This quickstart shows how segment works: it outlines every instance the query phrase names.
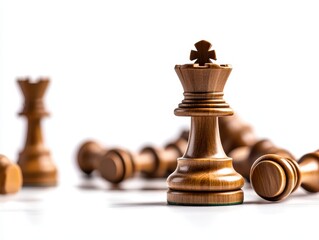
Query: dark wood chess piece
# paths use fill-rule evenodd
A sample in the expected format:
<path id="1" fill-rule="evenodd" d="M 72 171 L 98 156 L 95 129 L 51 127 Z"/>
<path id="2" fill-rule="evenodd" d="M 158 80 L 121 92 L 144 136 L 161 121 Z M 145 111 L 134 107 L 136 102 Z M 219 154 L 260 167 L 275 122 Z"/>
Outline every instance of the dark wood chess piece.
<path id="1" fill-rule="evenodd" d="M 18 83 L 25 99 L 23 110 L 18 114 L 27 118 L 27 129 L 26 140 L 24 148 L 19 155 L 18 162 L 17 162 L 21 169 L 23 177 L 23 185 L 42 186 L 51 186 L 57 184 L 57 169 L 51 157 L 50 151 L 45 147 L 41 127 L 41 119 L 49 114 L 44 107 L 43 98 L 50 80 L 42 78 L 35 82 L 30 81 L 27 77 L 26 79 L 18 79 Z"/>
<path id="2" fill-rule="evenodd" d="M 178 159 L 178 165 L 176 169 L 167 179 L 168 188 L 167 197 L 168 204 L 187 205 L 222 205 L 239 204 L 243 202 L 243 192 L 241 189 L 245 183 L 243 177 L 234 170 L 232 166 L 232 159 L 225 154 L 221 143 L 219 131 L 218 118 L 232 115 L 233 111 L 223 99 L 223 92 L 224 86 L 233 68 L 228 64 L 221 65 L 210 63 L 210 58 L 216 59 L 215 52 L 210 50 L 211 44 L 206 41 L 201 41 L 195 44 L 197 51 L 191 51 L 190 60 L 197 58 L 198 64 L 175 65 L 175 70 L 181 82 L 184 89 L 184 99 L 174 111 L 177 116 L 191 116 L 191 126 L 187 149 L 182 157 Z"/>
<path id="3" fill-rule="evenodd" d="M 90 140 L 86 141 L 81 144 L 77 153 L 77 164 L 81 171 L 87 175 L 91 175 L 93 171 L 97 170 L 101 158 L 107 151 L 107 149 L 103 147 L 100 143 L 96 141 L 95 141 Z"/>
<path id="4" fill-rule="evenodd" d="M 9 160 L 6 156 L 2 155 L 0 155 L 0 194 L 10 194 L 18 192 L 21 188 L 22 184 L 22 173 L 20 167 L 16 164 Z"/>
<path id="5" fill-rule="evenodd" d="M 145 178 L 161 178 L 166 177 L 175 170 L 177 162 L 176 159 L 181 156 L 184 150 L 186 149 L 187 141 L 181 136 L 176 140 L 167 144 L 164 148 L 148 146 L 144 147 L 139 153 L 135 154 L 127 150 L 118 148 L 109 149 L 100 159 L 100 162 L 98 168 L 100 175 L 106 180 L 114 184 L 118 184 L 125 180 L 140 174 Z"/>
<path id="6" fill-rule="evenodd" d="M 276 154 L 267 154 L 262 156 L 255 161 L 251 169 L 250 177 L 250 181 L 255 192 L 261 197 L 269 201 L 280 201 L 285 199 L 300 186 L 307 191 L 313 193 L 319 192 L 319 150 L 314 152 L 303 155 L 298 162 L 288 157 L 281 156 Z"/>
<path id="7" fill-rule="evenodd" d="M 238 147 L 232 150 L 228 155 L 233 158 L 233 163 L 234 169 L 238 172 L 249 182 L 250 180 L 250 171 L 251 167 L 257 158 L 263 155 L 268 154 L 276 154 L 293 159 L 296 158 L 287 150 L 276 146 L 273 142 L 268 139 L 261 139 L 257 141 L 251 146 L 246 146 Z"/>

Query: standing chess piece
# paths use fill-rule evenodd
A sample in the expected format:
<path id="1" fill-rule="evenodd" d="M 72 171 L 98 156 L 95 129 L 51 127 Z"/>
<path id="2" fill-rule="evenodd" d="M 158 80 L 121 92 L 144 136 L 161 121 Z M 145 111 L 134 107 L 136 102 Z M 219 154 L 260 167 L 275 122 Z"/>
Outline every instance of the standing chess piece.
<path id="1" fill-rule="evenodd" d="M 268 154 L 262 156 L 255 161 L 251 169 L 250 177 L 250 181 L 255 192 L 261 197 L 269 201 L 280 201 L 285 199 L 300 186 L 307 191 L 313 193 L 319 192 L 319 151 L 306 154 L 297 162 L 288 157 L 284 157 L 276 154 Z"/>
<path id="2" fill-rule="evenodd" d="M 0 194 L 10 194 L 18 192 L 21 188 L 22 184 L 22 175 L 20 167 L 16 164 L 11 162 L 6 156 L 2 155 L 0 155 Z"/>
<path id="3" fill-rule="evenodd" d="M 43 97 L 49 83 L 49 79 L 40 79 L 36 82 L 32 82 L 28 79 L 19 79 L 18 83 L 25 98 L 24 109 L 18 114 L 27 118 L 27 129 L 26 140 L 24 148 L 19 155 L 18 164 L 22 170 L 23 180 L 23 185 L 40 186 L 51 186 L 57 184 L 57 169 L 51 158 L 50 152 L 44 145 L 41 126 L 40 122 L 42 118 L 50 114 L 44 109 Z"/>
<path id="4" fill-rule="evenodd" d="M 144 147 L 139 153 L 135 154 L 127 150 L 118 148 L 109 149 L 105 155 L 101 157 L 98 167 L 99 172 L 102 178 L 114 184 L 118 184 L 125 180 L 133 177 L 140 173 L 143 178 L 161 178 L 166 177 L 175 170 L 177 163 L 176 159 L 182 155 L 187 146 L 187 142 L 182 135 L 176 140 L 167 144 L 164 148 L 148 146 Z"/>
<path id="5" fill-rule="evenodd" d="M 95 141 L 90 140 L 83 143 L 82 143 L 78 151 L 77 156 L 77 162 L 78 166 L 82 172 L 89 176 L 90 175 L 91 175 L 93 171 L 97 170 L 101 157 L 106 154 L 107 150 L 106 148 L 103 148 L 101 144 Z"/>
<path id="6" fill-rule="evenodd" d="M 239 173 L 249 182 L 250 180 L 250 171 L 251 167 L 257 158 L 263 155 L 268 154 L 276 154 L 293 159 L 295 158 L 288 150 L 281 148 L 277 146 L 271 141 L 267 139 L 261 139 L 257 141 L 251 146 L 244 146 L 238 147 L 232 150 L 229 154 L 230 158 L 232 156 L 234 169 Z"/>
<path id="7" fill-rule="evenodd" d="M 167 179 L 168 188 L 167 197 L 168 204 L 187 205 L 220 205 L 241 204 L 243 201 L 243 192 L 241 189 L 245 183 L 243 177 L 234 170 L 232 166 L 232 159 L 225 154 L 221 142 L 219 132 L 218 118 L 232 115 L 233 111 L 223 99 L 223 92 L 224 86 L 233 68 L 229 65 L 221 65 L 210 63 L 210 58 L 216 60 L 215 51 L 209 51 L 211 44 L 205 41 L 201 41 L 195 44 L 198 51 L 191 51 L 190 60 L 198 59 L 194 64 L 176 65 L 175 70 L 181 82 L 184 89 L 184 99 L 175 110 L 175 115 L 180 116 L 191 116 L 191 122 L 190 132 L 187 149 L 182 157 L 178 159 L 178 165 L 176 169 Z"/>

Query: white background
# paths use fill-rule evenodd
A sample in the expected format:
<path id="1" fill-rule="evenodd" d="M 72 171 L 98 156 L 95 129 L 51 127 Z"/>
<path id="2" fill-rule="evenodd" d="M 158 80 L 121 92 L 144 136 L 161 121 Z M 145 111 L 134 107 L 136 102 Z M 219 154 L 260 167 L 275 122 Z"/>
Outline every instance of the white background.
<path id="1" fill-rule="evenodd" d="M 317 103 L 319 99 L 317 85 L 319 78 L 319 38 L 318 31 L 319 15 L 316 1 L 166 1 L 153 1 L 57 0 L 53 1 L 35 0 L 2 0 L 0 6 L 0 152 L 15 161 L 24 144 L 26 125 L 25 120 L 17 115 L 22 108 L 23 98 L 16 82 L 17 77 L 29 76 L 34 79 L 44 75 L 52 80 L 45 97 L 45 105 L 51 116 L 43 120 L 45 142 L 52 154 L 61 172 L 75 171 L 75 154 L 80 143 L 89 137 L 98 140 L 106 146 L 122 146 L 136 151 L 146 143 L 163 144 L 178 134 L 181 128 L 189 127 L 189 118 L 177 117 L 172 113 L 182 99 L 183 90 L 174 69 L 175 64 L 190 63 L 189 52 L 197 41 L 204 39 L 211 42 L 217 54 L 217 63 L 228 63 L 234 67 L 225 88 L 225 99 L 242 118 L 253 126 L 259 136 L 271 138 L 276 144 L 288 149 L 298 157 L 305 153 L 319 148 Z"/>
<path id="2" fill-rule="evenodd" d="M 132 181 L 128 191 L 113 191 L 102 181 L 97 185 L 78 176 L 75 161 L 75 155 L 81 142 L 89 138 L 97 139 L 106 146 L 121 146 L 137 151 L 146 143 L 160 145 L 175 137 L 181 129 L 189 126 L 190 118 L 176 117 L 173 112 L 182 99 L 183 90 L 174 69 L 175 64 L 190 63 L 189 52 L 197 41 L 204 39 L 211 42 L 217 53 L 217 63 L 227 63 L 234 67 L 225 88 L 225 99 L 241 118 L 253 126 L 258 136 L 270 138 L 279 146 L 286 148 L 298 157 L 319 147 L 318 83 L 319 69 L 318 1 L 271 1 L 223 0 L 196 1 L 86 0 L 0 0 L 0 152 L 15 161 L 25 142 L 26 120 L 16 114 L 22 109 L 23 100 L 16 78 L 28 76 L 35 80 L 40 76 L 50 77 L 51 82 L 45 97 L 45 105 L 51 116 L 43 120 L 44 139 L 62 176 L 59 187 L 48 190 L 26 188 L 11 196 L 0 196 L 0 239 L 106 239 L 127 238 L 154 239 L 194 239 L 221 238 L 270 239 L 274 236 L 288 238 L 317 236 L 317 222 L 310 219 L 319 214 L 318 194 L 309 195 L 300 190 L 288 200 L 280 204 L 268 204 L 257 196 L 249 186 L 245 186 L 245 201 L 243 205 L 225 207 L 199 208 L 166 206 L 166 181 L 160 182 L 162 191 L 141 191 Z"/>

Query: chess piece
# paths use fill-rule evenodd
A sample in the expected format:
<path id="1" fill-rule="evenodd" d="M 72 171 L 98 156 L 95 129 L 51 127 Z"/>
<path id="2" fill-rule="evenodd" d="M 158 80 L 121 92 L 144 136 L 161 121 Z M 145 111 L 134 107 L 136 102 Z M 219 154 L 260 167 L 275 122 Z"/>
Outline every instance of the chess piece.
<path id="1" fill-rule="evenodd" d="M 281 156 L 276 154 L 267 154 L 262 156 L 255 161 L 251 169 L 250 180 L 253 188 L 260 197 L 269 201 L 280 201 L 285 199 L 300 186 L 307 191 L 313 193 L 319 192 L 319 151 L 314 152 L 303 155 L 298 162 L 288 157 Z"/>
<path id="2" fill-rule="evenodd" d="M 26 140 L 24 148 L 19 154 L 18 163 L 21 169 L 23 177 L 23 185 L 42 186 L 52 186 L 57 184 L 57 169 L 51 157 L 50 152 L 44 145 L 41 126 L 41 119 L 50 114 L 44 109 L 43 97 L 47 88 L 49 83 L 49 79 L 40 79 L 36 82 L 32 82 L 28 79 L 19 79 L 18 83 L 25 98 L 24 109 L 18 114 L 27 118 L 27 129 Z"/>
<path id="3" fill-rule="evenodd" d="M 221 142 L 219 132 L 218 118 L 232 115 L 233 111 L 223 99 L 223 92 L 224 86 L 231 72 L 232 68 L 229 64 L 220 65 L 212 63 L 209 58 L 216 59 L 214 50 L 209 51 L 211 44 L 206 41 L 200 41 L 194 45 L 198 51 L 192 51 L 190 57 L 191 61 L 197 58 L 196 64 L 175 65 L 175 70 L 179 78 L 184 89 L 184 99 L 174 111 L 175 115 L 180 116 L 191 116 L 191 122 L 190 132 L 187 149 L 182 157 L 178 159 L 178 165 L 176 169 L 167 179 L 168 188 L 167 197 L 168 204 L 187 205 L 220 205 L 241 204 L 243 201 L 243 192 L 241 189 L 245 183 L 243 177 L 234 170 L 232 166 L 232 159 L 225 154 Z"/>
<path id="4" fill-rule="evenodd" d="M 106 148 L 103 148 L 101 144 L 95 141 L 90 140 L 81 144 L 77 154 L 77 164 L 81 171 L 87 175 L 91 175 L 93 171 L 97 170 L 101 157 L 106 154 L 107 150 Z"/>
<path id="5" fill-rule="evenodd" d="M 100 162 L 98 168 L 100 175 L 106 180 L 112 183 L 117 184 L 138 174 L 141 174 L 145 178 L 159 178 L 166 177 L 175 170 L 177 162 L 176 159 L 181 156 L 184 150 L 186 149 L 187 142 L 181 135 L 178 139 L 168 144 L 163 148 L 147 146 L 142 149 L 138 154 L 134 154 L 127 150 L 117 148 L 109 149 L 105 155 L 100 158 Z"/>
<path id="6" fill-rule="evenodd" d="M 219 123 L 220 134 L 221 140 L 225 153 L 228 154 L 234 149 L 240 147 L 248 146 L 252 146 L 256 141 L 257 138 L 253 128 L 249 125 L 244 122 L 237 114 L 228 117 L 222 118 L 220 118 Z"/>
<path id="7" fill-rule="evenodd" d="M 22 175 L 20 167 L 16 164 L 11 162 L 6 156 L 2 155 L 0 155 L 0 194 L 10 194 L 18 192 L 21 188 L 22 184 Z"/>
<path id="8" fill-rule="evenodd" d="M 268 139 L 261 139 L 257 141 L 251 146 L 244 146 L 233 149 L 228 155 L 233 159 L 233 166 L 235 170 L 239 173 L 249 182 L 250 180 L 250 171 L 251 167 L 256 159 L 263 155 L 268 154 L 276 154 L 293 159 L 295 158 L 288 150 L 275 146 L 273 142 Z"/>

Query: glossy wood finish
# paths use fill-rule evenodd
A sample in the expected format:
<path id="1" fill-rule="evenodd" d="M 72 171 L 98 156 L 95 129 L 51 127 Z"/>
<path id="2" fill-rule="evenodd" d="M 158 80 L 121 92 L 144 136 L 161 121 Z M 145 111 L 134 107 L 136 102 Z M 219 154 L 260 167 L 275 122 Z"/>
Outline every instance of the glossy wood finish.
<path id="1" fill-rule="evenodd" d="M 109 149 L 100 159 L 100 163 L 98 167 L 99 172 L 102 177 L 111 183 L 118 184 L 127 179 L 140 174 L 145 178 L 159 178 L 166 177 L 175 170 L 177 163 L 176 159 L 182 155 L 187 145 L 187 141 L 183 137 L 180 137 L 172 142 L 167 144 L 164 148 L 148 146 L 144 147 L 140 152 L 136 154 L 124 149 L 115 148 L 113 149 Z"/>
<path id="2" fill-rule="evenodd" d="M 101 157 L 106 154 L 107 150 L 107 149 L 102 146 L 99 142 L 91 140 L 90 140 L 83 142 L 80 146 L 78 151 L 77 152 L 77 164 L 81 171 L 87 175 L 90 175 L 97 169 L 100 162 Z"/>
<path id="3" fill-rule="evenodd" d="M 228 155 L 233 158 L 233 165 L 236 171 L 240 173 L 249 183 L 250 180 L 250 171 L 251 167 L 256 160 L 263 155 L 268 154 L 276 154 L 293 159 L 296 158 L 287 150 L 276 146 L 273 142 L 268 139 L 261 139 L 257 141 L 251 146 L 244 146 L 233 149 Z"/>
<path id="4" fill-rule="evenodd" d="M 180 116 L 191 116 L 191 124 L 188 145 L 183 157 L 179 158 L 177 168 L 167 179 L 168 188 L 167 197 L 167 203 L 177 205 L 220 205 L 239 204 L 243 202 L 243 193 L 241 189 L 244 184 L 244 179 L 232 168 L 232 159 L 226 156 L 221 143 L 219 132 L 218 117 L 232 115 L 233 111 L 223 99 L 223 89 L 225 84 L 232 69 L 230 65 L 219 65 L 211 63 L 206 63 L 205 65 L 199 64 L 176 65 L 175 70 L 181 82 L 184 89 L 184 99 L 174 111 L 175 115 Z M 203 48 L 208 50 L 206 41 L 201 41 L 195 44 L 198 50 L 197 57 L 200 58 L 198 62 L 202 63 L 209 53 L 201 53 Z"/>
<path id="5" fill-rule="evenodd" d="M 269 201 L 280 201 L 285 199 L 301 185 L 306 191 L 314 193 L 319 192 L 319 151 L 306 154 L 300 158 L 298 162 L 288 157 L 281 156 L 276 154 L 270 154 L 264 155 L 257 159 L 251 168 L 250 179 L 253 188 L 259 196 Z"/>
<path id="6" fill-rule="evenodd" d="M 49 84 L 49 80 L 43 78 L 33 82 L 27 78 L 25 79 L 18 79 L 18 84 L 22 91 L 25 100 L 23 110 L 18 114 L 27 118 L 27 129 L 26 140 L 24 148 L 19 154 L 18 163 L 22 171 L 23 177 L 23 185 L 40 186 L 51 186 L 57 184 L 57 168 L 51 157 L 51 153 L 45 146 L 42 132 L 41 123 L 42 118 L 50 114 L 45 109 L 43 99 L 45 92 Z"/>
<path id="7" fill-rule="evenodd" d="M 21 189 L 23 180 L 22 177 L 22 173 L 20 167 L 16 164 L 11 161 L 5 156 L 0 154 L 0 194 L 12 194 L 17 192 Z"/>

